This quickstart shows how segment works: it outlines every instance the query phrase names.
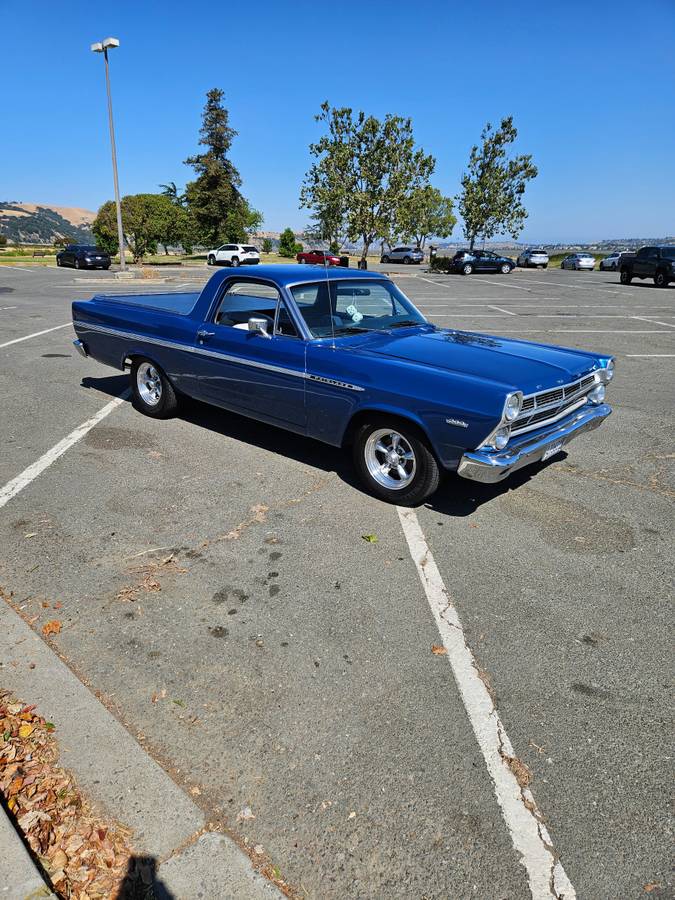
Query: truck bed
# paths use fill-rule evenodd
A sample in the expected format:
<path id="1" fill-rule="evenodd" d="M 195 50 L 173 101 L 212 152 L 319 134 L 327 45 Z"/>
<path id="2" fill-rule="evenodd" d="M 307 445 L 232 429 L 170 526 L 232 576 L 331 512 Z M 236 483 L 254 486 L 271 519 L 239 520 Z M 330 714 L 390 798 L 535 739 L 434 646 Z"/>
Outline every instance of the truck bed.
<path id="1" fill-rule="evenodd" d="M 95 301 L 103 301 L 107 303 L 150 309 L 184 316 L 188 316 L 192 312 L 201 292 L 167 292 L 165 293 L 149 293 L 120 295 L 97 294 L 91 299 Z"/>

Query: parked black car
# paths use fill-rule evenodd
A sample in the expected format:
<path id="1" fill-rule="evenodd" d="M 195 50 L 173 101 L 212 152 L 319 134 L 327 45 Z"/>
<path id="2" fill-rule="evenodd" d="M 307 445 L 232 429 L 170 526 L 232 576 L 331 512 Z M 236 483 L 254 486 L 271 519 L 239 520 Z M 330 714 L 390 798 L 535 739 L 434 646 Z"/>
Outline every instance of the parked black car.
<path id="1" fill-rule="evenodd" d="M 56 256 L 56 260 L 57 266 L 71 266 L 75 268 L 98 268 L 109 269 L 111 264 L 111 259 L 108 253 L 95 246 L 87 245 L 72 244 L 66 246 L 64 250 L 60 251 Z"/>
<path id="2" fill-rule="evenodd" d="M 455 253 L 449 265 L 448 271 L 469 275 L 474 272 L 497 273 L 508 274 L 514 269 L 516 264 L 513 259 L 498 255 L 492 252 L 484 250 L 462 250 Z"/>
<path id="3" fill-rule="evenodd" d="M 620 280 L 622 284 L 630 284 L 633 277 L 643 279 L 652 277 L 657 287 L 667 287 L 670 281 L 675 281 L 675 246 L 647 246 L 639 249 L 636 255 L 622 255 L 620 262 Z"/>

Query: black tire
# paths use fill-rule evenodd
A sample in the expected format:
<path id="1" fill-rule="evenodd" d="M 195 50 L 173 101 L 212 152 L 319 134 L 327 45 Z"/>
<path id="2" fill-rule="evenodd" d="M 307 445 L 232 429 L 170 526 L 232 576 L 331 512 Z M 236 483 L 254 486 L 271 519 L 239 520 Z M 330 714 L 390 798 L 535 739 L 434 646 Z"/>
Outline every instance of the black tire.
<path id="1" fill-rule="evenodd" d="M 548 265 L 549 264 L 545 264 L 542 267 L 543 269 L 547 269 Z"/>
<path id="2" fill-rule="evenodd" d="M 389 262 L 390 261 L 388 256 L 387 255 L 383 255 L 385 256 L 382 256 L 381 261 L 382 264 L 388 264 Z"/>
<path id="3" fill-rule="evenodd" d="M 108 271 L 110 268 L 109 264 L 108 266 L 106 266 L 102 267 L 104 271 Z"/>
<path id="4" fill-rule="evenodd" d="M 393 417 L 379 415 L 359 427 L 354 437 L 353 452 L 354 465 L 361 480 L 370 493 L 388 502 L 402 506 L 417 506 L 435 492 L 440 484 L 441 472 L 438 464 L 425 438 L 413 424 Z M 390 429 L 398 434 L 409 445 L 414 457 L 414 474 L 411 481 L 405 488 L 389 489 L 375 479 L 370 471 L 366 460 L 369 438 L 380 429 Z"/>
<path id="5" fill-rule="evenodd" d="M 632 280 L 632 276 L 627 268 L 623 268 L 620 272 L 620 283 L 624 285 L 630 284 Z"/>
<path id="6" fill-rule="evenodd" d="M 59 267 L 61 266 L 61 261 L 57 256 L 56 261 L 56 266 Z"/>
<path id="7" fill-rule="evenodd" d="M 239 258 L 235 256 L 231 259 L 230 265 L 233 267 L 238 267 L 240 264 Z"/>
<path id="8" fill-rule="evenodd" d="M 665 272 L 661 270 L 657 271 L 654 277 L 654 283 L 656 287 L 663 288 L 667 288 L 669 281 Z"/>
<path id="9" fill-rule="evenodd" d="M 403 262 L 405 265 L 409 265 L 411 261 L 411 259 L 408 255 L 403 258 Z"/>
<path id="10" fill-rule="evenodd" d="M 299 265 L 300 264 L 306 264 L 306 260 L 303 258 L 302 258 L 298 260 Z"/>
<path id="11" fill-rule="evenodd" d="M 508 263 L 504 263 L 503 265 L 502 263 L 500 270 L 502 274 L 510 274 L 512 268 Z"/>
<path id="12" fill-rule="evenodd" d="M 79 269 L 80 269 L 80 264 L 79 259 L 76 259 L 74 263 L 74 268 Z"/>
<path id="13" fill-rule="evenodd" d="M 468 263 L 467 263 L 463 265 L 462 270 L 461 270 L 463 275 L 467 276 L 472 274 L 473 272 L 473 268 L 472 264 Z"/>
<path id="14" fill-rule="evenodd" d="M 212 266 L 216 265 L 215 264 L 215 258 L 213 255 L 209 255 L 207 259 L 207 265 Z"/>
<path id="15" fill-rule="evenodd" d="M 133 360 L 130 372 L 130 380 L 134 406 L 137 410 L 150 417 L 159 419 L 173 416 L 178 406 L 178 401 L 175 389 L 160 367 L 151 360 L 143 357 L 137 357 Z M 144 397 L 139 386 L 139 369 L 145 365 L 150 366 L 157 375 L 161 388 L 159 401 L 155 403 L 149 403 Z"/>

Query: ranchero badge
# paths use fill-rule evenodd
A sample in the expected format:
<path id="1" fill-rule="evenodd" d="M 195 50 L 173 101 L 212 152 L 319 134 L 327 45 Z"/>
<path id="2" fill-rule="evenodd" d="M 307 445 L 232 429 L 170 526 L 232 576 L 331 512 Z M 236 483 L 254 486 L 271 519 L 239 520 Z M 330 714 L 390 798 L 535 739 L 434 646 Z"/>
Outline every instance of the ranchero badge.
<path id="1" fill-rule="evenodd" d="M 447 424 L 456 426 L 464 428 L 468 428 L 468 423 L 462 420 L 457 419 L 453 418 L 447 418 L 446 421 Z"/>

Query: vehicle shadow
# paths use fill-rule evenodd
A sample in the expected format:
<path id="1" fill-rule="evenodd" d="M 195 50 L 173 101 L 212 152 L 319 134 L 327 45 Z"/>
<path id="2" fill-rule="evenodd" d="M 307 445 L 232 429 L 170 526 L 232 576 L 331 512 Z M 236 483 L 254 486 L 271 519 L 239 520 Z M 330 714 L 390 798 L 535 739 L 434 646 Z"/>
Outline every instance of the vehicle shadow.
<path id="1" fill-rule="evenodd" d="M 232 439 L 296 461 L 326 472 L 333 472 L 344 482 L 355 490 L 364 491 L 353 467 L 349 452 L 323 443 L 193 399 L 182 397 L 176 418 Z M 451 474 L 445 476 L 438 490 L 423 506 L 445 516 L 460 518 L 469 516 L 479 507 L 496 499 L 512 490 L 516 490 L 551 464 L 566 457 L 563 453 L 546 462 L 533 464 L 511 476 L 499 484 L 485 484 L 467 480 Z M 82 379 L 82 387 L 118 397 L 128 386 L 128 375 L 119 375 L 100 378 L 86 377 Z"/>

